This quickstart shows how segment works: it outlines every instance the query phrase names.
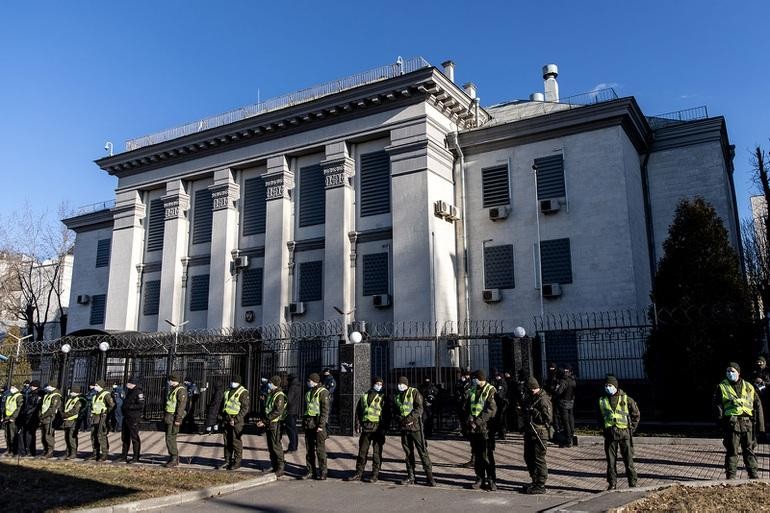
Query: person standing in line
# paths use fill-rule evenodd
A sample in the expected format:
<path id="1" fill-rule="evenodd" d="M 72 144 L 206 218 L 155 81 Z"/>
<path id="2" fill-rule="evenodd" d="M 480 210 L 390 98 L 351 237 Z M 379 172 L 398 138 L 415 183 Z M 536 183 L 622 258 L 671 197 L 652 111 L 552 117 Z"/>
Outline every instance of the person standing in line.
<path id="1" fill-rule="evenodd" d="M 224 393 L 222 410 L 224 445 L 224 462 L 217 468 L 221 469 L 234 470 L 241 468 L 243 448 L 242 437 L 246 416 L 249 411 L 250 399 L 248 390 L 241 383 L 241 375 L 233 375 L 229 390 Z"/>
<path id="2" fill-rule="evenodd" d="M 5 401 L 2 413 L 2 423 L 4 427 L 6 442 L 6 451 L 3 456 L 6 457 L 11 457 L 18 454 L 18 432 L 17 420 L 21 412 L 23 404 L 23 396 L 16 385 L 11 385 L 10 389 Z"/>
<path id="3" fill-rule="evenodd" d="M 559 443 L 559 447 L 566 448 L 572 447 L 575 440 L 574 404 L 575 400 L 576 381 L 572 373 L 572 368 L 570 364 L 564 364 L 561 370 L 561 378 L 558 385 L 558 400 L 559 406 L 558 411 L 560 416 L 561 436 Z"/>
<path id="4" fill-rule="evenodd" d="M 41 437 L 44 451 L 42 457 L 47 458 L 53 457 L 55 445 L 55 436 L 54 421 L 62 406 L 62 395 L 56 387 L 56 383 L 49 383 L 44 389 L 45 393 L 42 400 L 40 414 L 40 419 Z"/>
<path id="5" fill-rule="evenodd" d="M 465 415 L 470 440 L 475 462 L 476 481 L 471 485 L 472 489 L 484 488 L 493 491 L 497 491 L 496 480 L 496 473 L 494 453 L 495 447 L 495 430 L 489 428 L 497 413 L 497 406 L 495 400 L 495 387 L 488 383 L 486 373 L 480 369 L 474 372 L 472 380 L 472 386 L 469 392 Z"/>
<path id="6" fill-rule="evenodd" d="M 493 385 L 495 388 L 495 400 L 497 411 L 494 420 L 490 425 L 490 433 L 495 436 L 500 440 L 505 440 L 508 427 L 508 419 L 507 419 L 509 403 L 508 394 L 508 385 L 502 374 L 497 371 Z"/>
<path id="7" fill-rule="evenodd" d="M 40 424 L 40 420 L 39 416 L 42 398 L 39 388 L 41 383 L 36 380 L 30 381 L 26 391 L 21 393 L 24 395 L 24 401 L 21 413 L 18 420 L 20 429 L 19 438 L 19 452 L 20 456 L 31 457 L 36 457 L 36 434 Z"/>
<path id="8" fill-rule="evenodd" d="M 288 387 L 287 390 L 287 414 L 284 423 L 285 428 L 289 441 L 287 452 L 296 452 L 298 449 L 298 435 L 297 422 L 301 414 L 302 390 L 300 382 L 294 374 L 289 374 L 287 378 Z"/>
<path id="9" fill-rule="evenodd" d="M 424 433 L 426 438 L 429 439 L 433 437 L 434 413 L 434 409 L 437 403 L 439 391 L 435 385 L 431 381 L 430 377 L 426 377 L 422 385 L 419 390 L 423 397 L 424 403 Z"/>
<path id="10" fill-rule="evenodd" d="M 92 428 L 91 437 L 93 453 L 89 460 L 94 460 L 98 462 L 102 462 L 106 461 L 109 453 L 108 426 L 109 413 L 115 408 L 115 403 L 110 391 L 105 389 L 106 385 L 104 381 L 98 380 L 95 385 L 94 390 L 95 394 L 92 399 L 91 404 L 91 422 Z"/>
<path id="11" fill-rule="evenodd" d="M 286 416 L 287 401 L 286 396 L 281 387 L 281 380 L 280 376 L 276 375 L 271 377 L 268 383 L 269 392 L 266 399 L 266 403 L 262 418 L 257 423 L 257 427 L 262 428 L 266 428 L 266 435 L 268 450 L 272 469 L 275 473 L 277 479 L 284 475 L 284 454 L 281 439 L 281 425 Z"/>
<path id="12" fill-rule="evenodd" d="M 535 377 L 530 377 L 525 381 L 526 396 L 524 400 L 522 411 L 522 417 L 524 425 L 524 458 L 532 483 L 522 488 L 522 492 L 528 494 L 543 494 L 546 490 L 545 486 L 548 475 L 546 458 L 549 427 L 552 421 L 553 413 L 550 397 L 540 386 Z"/>
<path id="13" fill-rule="evenodd" d="M 165 407 L 164 422 L 166 426 L 166 444 L 169 455 L 169 460 L 163 467 L 170 468 L 178 467 L 179 463 L 179 458 L 177 442 L 177 436 L 179 432 L 186 412 L 187 396 L 187 392 L 184 386 L 180 382 L 180 376 L 177 374 L 171 374 L 168 381 L 169 391 Z"/>
<path id="14" fill-rule="evenodd" d="M 133 377 L 129 377 L 126 382 L 127 391 L 121 405 L 122 411 L 122 428 L 121 432 L 122 452 L 120 461 L 127 463 L 135 463 L 139 462 L 141 453 L 141 441 L 139 432 L 140 422 L 144 412 L 145 400 L 142 387 L 137 384 L 137 380 Z M 133 446 L 133 459 L 128 459 L 128 453 L 131 445 Z"/>
<path id="15" fill-rule="evenodd" d="M 620 389 L 618 381 L 614 375 L 608 374 L 605 381 L 604 394 L 599 398 L 600 425 L 603 429 L 605 453 L 607 462 L 607 472 L 608 490 L 613 490 L 617 488 L 617 473 L 616 466 L 618 450 L 621 454 L 625 468 L 627 481 L 630 488 L 636 487 L 637 477 L 633 459 L 633 435 L 640 421 L 640 413 L 636 402 Z"/>
<path id="16" fill-rule="evenodd" d="M 306 455 L 306 474 L 300 479 L 307 479 L 314 478 L 320 480 L 327 480 L 327 457 L 325 443 L 328 434 L 327 429 L 330 407 L 330 392 L 320 384 L 320 376 L 316 373 L 311 373 L 308 377 L 307 385 L 308 389 L 305 399 L 306 407 L 303 422 L 303 427 L 305 431 Z"/>
<path id="17" fill-rule="evenodd" d="M 323 385 L 329 392 L 329 411 L 331 416 L 331 414 L 333 404 L 335 391 L 337 386 L 336 381 L 333 376 L 329 368 L 325 368 L 322 373 Z"/>
<path id="18" fill-rule="evenodd" d="M 553 361 L 548 364 L 547 377 L 543 388 L 551 400 L 552 408 L 552 418 L 551 427 L 549 430 L 549 436 L 544 440 L 549 440 L 558 443 L 558 436 L 560 435 L 562 428 L 560 421 L 559 396 L 559 385 L 560 379 L 558 367 Z"/>
<path id="19" fill-rule="evenodd" d="M 86 400 L 82 395 L 80 386 L 75 385 L 71 387 L 68 398 L 65 404 L 63 412 L 63 428 L 65 433 L 66 453 L 64 458 L 65 460 L 77 458 L 79 428 L 80 424 L 79 419 L 86 411 Z"/>
<path id="20" fill-rule="evenodd" d="M 112 413 L 111 424 L 111 431 L 116 432 L 122 432 L 123 414 L 122 404 L 125 398 L 126 391 L 122 385 L 118 383 L 113 383 L 112 388 L 112 396 L 116 406 L 115 407 Z"/>
<path id="21" fill-rule="evenodd" d="M 407 471 L 407 477 L 398 484 L 409 485 L 415 484 L 415 470 L 416 464 L 415 449 L 421 460 L 426 476 L 426 484 L 432 487 L 436 486 L 432 471 L 432 466 L 424 436 L 422 426 L 423 400 L 422 396 L 416 388 L 410 387 L 407 377 L 403 376 L 398 378 L 397 393 L 395 400 L 398 417 L 400 421 L 402 447 L 404 451 Z"/>
<path id="22" fill-rule="evenodd" d="M 354 475 L 347 477 L 345 481 L 361 481 L 365 469 L 370 445 L 372 446 L 373 458 L 372 472 L 370 482 L 377 483 L 382 460 L 382 453 L 386 437 L 385 432 L 389 423 L 389 412 L 383 387 L 383 378 L 375 377 L 372 381 L 372 386 L 370 390 L 362 395 L 357 404 L 355 422 L 355 431 L 360 432 L 359 443 L 359 450 L 356 462 L 356 470 Z"/>
<path id="23" fill-rule="evenodd" d="M 211 400 L 209 401 L 204 428 L 204 433 L 208 435 L 219 432 L 220 419 L 223 406 L 223 386 L 219 384 L 216 384 L 209 388 L 211 391 Z"/>

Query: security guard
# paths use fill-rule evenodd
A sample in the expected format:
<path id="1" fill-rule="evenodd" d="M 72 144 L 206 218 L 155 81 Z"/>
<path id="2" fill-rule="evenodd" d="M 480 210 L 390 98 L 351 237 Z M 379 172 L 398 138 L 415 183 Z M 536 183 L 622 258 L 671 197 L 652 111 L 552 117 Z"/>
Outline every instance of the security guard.
<path id="1" fill-rule="evenodd" d="M 261 419 L 257 422 L 257 426 L 261 428 L 266 427 L 266 432 L 267 444 L 272 468 L 278 478 L 284 475 L 284 454 L 281 439 L 281 428 L 283 420 L 286 418 L 287 404 L 287 399 L 286 395 L 281 388 L 281 377 L 277 375 L 271 377 L 268 383 L 269 392 L 266 398 L 264 411 Z"/>
<path id="2" fill-rule="evenodd" d="M 529 377 L 525 382 L 526 395 L 522 407 L 522 416 L 524 424 L 524 458 L 532 483 L 523 487 L 522 492 L 528 494 L 545 494 L 545 485 L 548 475 L 546 459 L 546 444 L 548 440 L 549 426 L 553 419 L 553 412 L 550 398 L 546 392 L 540 388 L 538 381 L 533 377 Z"/>
<path id="3" fill-rule="evenodd" d="M 637 481 L 637 474 L 634 466 L 633 455 L 633 435 L 640 421 L 640 413 L 636 402 L 621 390 L 617 379 L 614 375 L 608 374 L 605 381 L 605 394 L 599 400 L 600 424 L 603 430 L 605 452 L 607 463 L 607 472 L 608 490 L 616 489 L 617 473 L 616 466 L 618 450 L 619 448 L 625 468 L 627 480 L 630 488 L 636 487 Z"/>
<path id="4" fill-rule="evenodd" d="M 242 458 L 243 446 L 241 441 L 246 416 L 249 410 L 250 403 L 248 390 L 241 385 L 241 377 L 234 374 L 229 389 L 224 393 L 222 410 L 224 445 L 224 462 L 217 468 L 232 470 L 240 468 Z"/>
<path id="5" fill-rule="evenodd" d="M 120 461 L 127 463 L 139 462 L 141 451 L 141 441 L 139 433 L 139 426 L 144 410 L 145 404 L 145 400 L 142 388 L 137 383 L 137 379 L 133 377 L 129 377 L 126 382 L 127 391 L 121 405 L 122 421 L 121 433 L 122 451 Z M 133 460 L 128 460 L 129 445 L 133 445 Z"/>
<path id="6" fill-rule="evenodd" d="M 305 431 L 306 453 L 306 462 L 307 472 L 301 479 L 315 478 L 321 480 L 327 480 L 327 457 L 325 445 L 326 438 L 328 437 L 327 426 L 329 418 L 330 400 L 330 392 L 325 387 L 320 385 L 320 376 L 316 373 L 311 373 L 308 377 L 307 385 L 308 390 L 305 397 L 306 401 L 306 408 L 303 420 L 303 427 Z M 316 460 L 319 465 L 316 467 Z"/>
<path id="7" fill-rule="evenodd" d="M 66 453 L 64 459 L 73 459 L 77 457 L 79 426 L 79 418 L 86 409 L 86 400 L 81 394 L 81 386 L 72 386 L 63 410 L 63 428 L 65 433 Z"/>
<path id="8" fill-rule="evenodd" d="M 395 400 L 400 422 L 402 447 L 405 453 L 405 460 L 407 468 L 407 477 L 399 483 L 405 485 L 415 484 L 415 448 L 420 458 L 426 475 L 427 485 L 432 487 L 436 485 L 432 472 L 432 466 L 425 441 L 422 427 L 423 399 L 417 388 L 409 387 L 408 380 L 404 375 L 398 378 L 398 393 Z"/>
<path id="9" fill-rule="evenodd" d="M 11 385 L 10 389 L 4 404 L 4 410 L 2 413 L 2 421 L 5 433 L 7 449 L 3 457 L 11 457 L 18 454 L 18 427 L 16 422 L 21 411 L 23 403 L 23 396 L 19 390 L 15 385 Z"/>
<path id="10" fill-rule="evenodd" d="M 373 457 L 372 474 L 369 482 L 377 483 L 382 460 L 382 454 L 385 441 L 385 433 L 389 423 L 390 416 L 383 388 L 383 378 L 375 377 L 372 381 L 372 388 L 366 393 L 361 396 L 356 409 L 356 416 L 355 431 L 360 432 L 359 445 L 359 451 L 356 462 L 356 471 L 354 475 L 347 477 L 345 481 L 361 481 L 366 464 L 370 445 L 372 446 Z"/>
<path id="11" fill-rule="evenodd" d="M 726 448 L 725 465 L 727 479 L 734 479 L 737 473 L 738 455 L 738 448 L 740 447 L 747 472 L 750 479 L 758 479 L 758 466 L 756 456 L 754 452 L 757 444 L 755 438 L 757 432 L 764 432 L 764 420 L 762 406 L 759 396 L 752 385 L 740 377 L 740 366 L 734 362 L 730 362 L 726 370 L 726 378 L 718 386 L 714 394 L 713 403 L 719 420 L 723 429 L 723 444 Z"/>
<path id="12" fill-rule="evenodd" d="M 497 490 L 494 452 L 495 448 L 495 434 L 489 425 L 497 413 L 497 406 L 495 400 L 495 387 L 488 383 L 486 373 L 480 369 L 475 371 L 472 377 L 472 386 L 469 391 L 465 411 L 465 420 L 475 464 L 476 481 L 471 485 L 472 489 L 488 488 L 491 492 Z"/>
<path id="13" fill-rule="evenodd" d="M 92 431 L 91 436 L 93 451 L 93 455 L 88 459 L 102 462 L 106 461 L 109 451 L 109 444 L 107 435 L 109 414 L 115 407 L 115 403 L 110 391 L 106 389 L 106 385 L 104 381 L 98 380 L 93 389 L 95 393 L 91 402 L 91 417 Z"/>
<path id="14" fill-rule="evenodd" d="M 55 383 L 49 383 L 44 389 L 45 393 L 41 404 L 40 417 L 41 438 L 44 451 L 42 457 L 47 458 L 53 457 L 55 445 L 55 430 L 53 424 L 57 414 L 61 408 L 62 404 L 62 396 Z"/>
<path id="15" fill-rule="evenodd" d="M 181 379 L 178 374 L 171 374 L 168 381 L 169 391 L 165 407 L 164 423 L 166 424 L 166 443 L 169 456 L 169 461 L 164 465 L 167 469 L 179 466 L 179 457 L 177 443 L 177 438 L 186 410 L 186 404 L 188 398 L 186 388 L 180 384 Z"/>

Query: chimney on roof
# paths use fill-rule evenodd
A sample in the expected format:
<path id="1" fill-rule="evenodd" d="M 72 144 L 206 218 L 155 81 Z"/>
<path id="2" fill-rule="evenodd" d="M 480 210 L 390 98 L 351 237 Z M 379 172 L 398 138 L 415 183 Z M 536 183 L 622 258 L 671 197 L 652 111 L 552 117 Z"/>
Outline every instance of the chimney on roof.
<path id="1" fill-rule="evenodd" d="M 475 84 L 471 82 L 469 82 L 464 85 L 463 84 L 463 89 L 468 96 L 472 99 L 475 99 L 477 96 L 477 88 Z"/>
<path id="2" fill-rule="evenodd" d="M 558 68 L 556 64 L 550 64 L 543 66 L 543 73 L 545 96 L 545 101 L 550 102 L 559 102 L 559 92 L 558 85 L 556 78 L 558 75 Z"/>
<path id="3" fill-rule="evenodd" d="M 443 73 L 448 77 L 450 81 L 454 82 L 455 62 L 448 60 L 442 63 L 443 69 Z"/>

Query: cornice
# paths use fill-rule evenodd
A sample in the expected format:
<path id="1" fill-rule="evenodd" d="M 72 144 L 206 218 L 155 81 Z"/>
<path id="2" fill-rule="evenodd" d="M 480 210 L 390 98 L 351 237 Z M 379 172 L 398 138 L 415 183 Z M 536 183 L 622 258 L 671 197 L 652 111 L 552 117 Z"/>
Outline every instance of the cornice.
<path id="1" fill-rule="evenodd" d="M 63 219 L 60 221 L 69 229 L 78 233 L 106 228 L 113 228 L 114 224 L 114 215 L 111 209 L 105 209 Z"/>

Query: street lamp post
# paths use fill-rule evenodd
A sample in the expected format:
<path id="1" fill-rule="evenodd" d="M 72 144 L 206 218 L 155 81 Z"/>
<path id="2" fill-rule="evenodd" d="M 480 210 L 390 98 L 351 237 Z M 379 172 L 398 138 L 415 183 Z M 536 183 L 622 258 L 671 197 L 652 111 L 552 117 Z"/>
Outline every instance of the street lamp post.
<path id="1" fill-rule="evenodd" d="M 100 363 L 98 373 L 98 378 L 102 379 L 106 379 L 106 353 L 110 347 L 109 342 L 104 341 L 98 344 L 98 348 L 100 352 Z"/>
<path id="2" fill-rule="evenodd" d="M 60 370 L 60 389 L 64 395 L 65 393 L 66 395 L 67 379 L 68 356 L 71 349 L 71 344 L 66 343 L 61 346 L 60 350 L 63 355 L 62 362 Z"/>
<path id="3" fill-rule="evenodd" d="M 28 335 L 23 337 L 18 337 L 10 333 L 6 333 L 6 335 L 11 337 L 16 340 L 17 344 L 16 353 L 14 357 L 10 358 L 10 363 L 8 377 L 6 385 L 9 387 L 11 385 L 16 364 L 20 356 L 20 352 L 21 342 L 27 339 L 32 337 L 32 335 Z"/>
<path id="4" fill-rule="evenodd" d="M 179 333 L 182 327 L 189 323 L 189 321 L 185 321 L 178 325 L 167 319 L 164 319 L 164 323 L 165 322 L 171 326 L 174 334 L 174 341 L 173 348 L 169 351 L 168 366 L 167 364 L 169 374 L 173 372 L 174 368 L 177 350 Z"/>

